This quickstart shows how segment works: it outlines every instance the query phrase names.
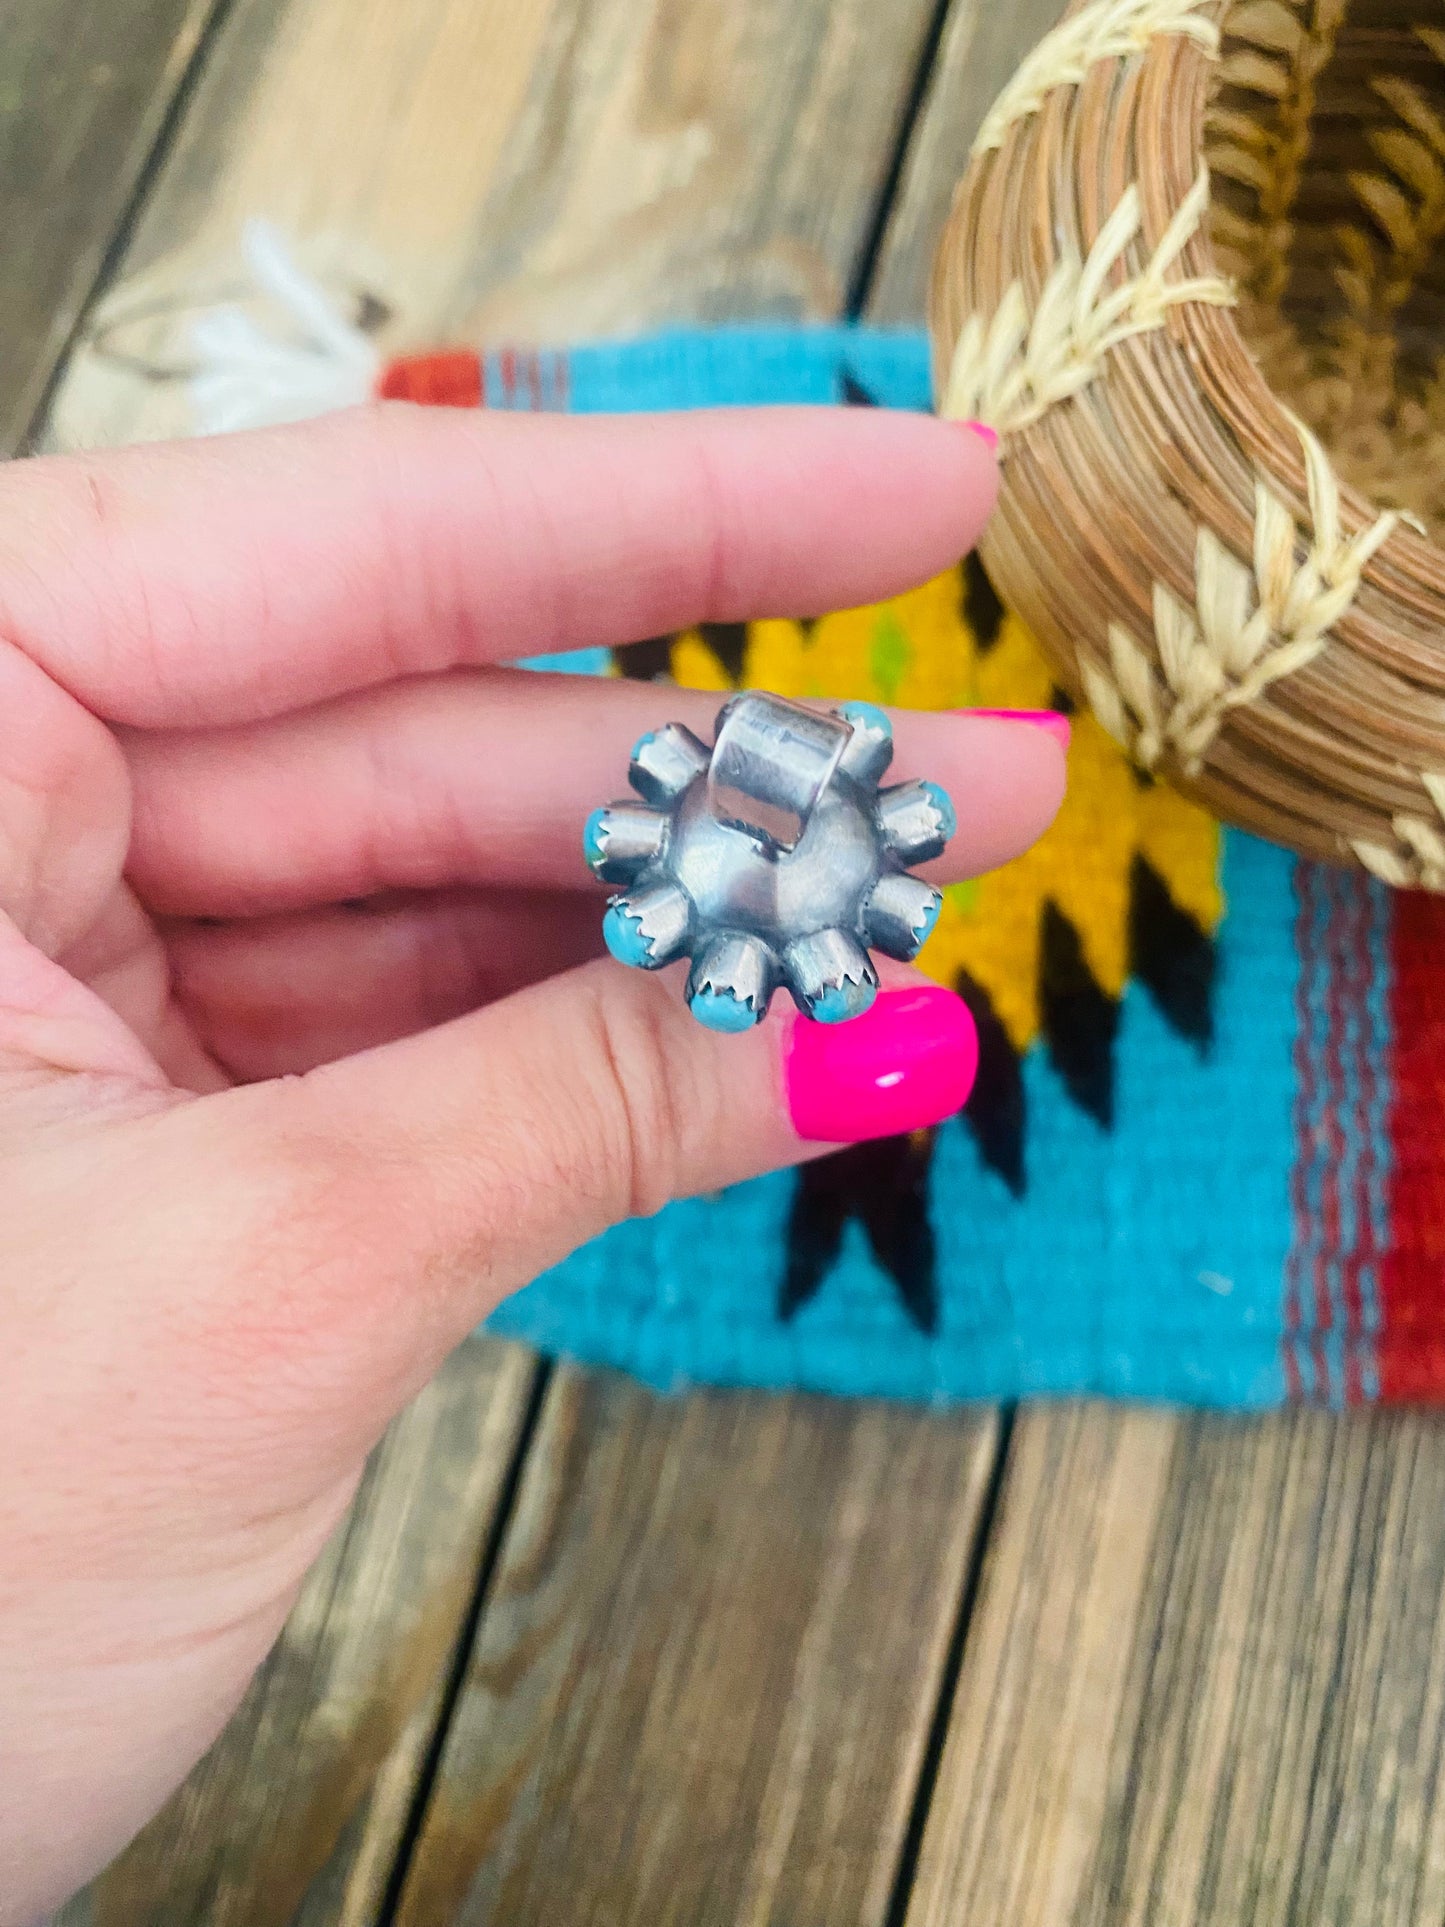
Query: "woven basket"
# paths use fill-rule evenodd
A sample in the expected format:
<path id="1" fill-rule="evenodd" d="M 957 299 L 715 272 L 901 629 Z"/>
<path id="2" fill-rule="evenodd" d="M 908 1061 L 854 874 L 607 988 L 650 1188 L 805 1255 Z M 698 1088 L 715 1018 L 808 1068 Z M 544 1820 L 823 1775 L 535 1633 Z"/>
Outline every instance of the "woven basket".
<path id="1" fill-rule="evenodd" d="M 1066 684 L 1146 768 L 1160 770 L 1225 817 L 1314 856 L 1358 861 L 1393 884 L 1445 887 L 1445 5 L 1422 0 L 1081 0 L 1017 73 L 981 130 L 937 258 L 931 312 L 943 412 L 990 422 L 1002 436 L 1006 484 L 984 557 L 1002 596 L 1034 630 Z"/>

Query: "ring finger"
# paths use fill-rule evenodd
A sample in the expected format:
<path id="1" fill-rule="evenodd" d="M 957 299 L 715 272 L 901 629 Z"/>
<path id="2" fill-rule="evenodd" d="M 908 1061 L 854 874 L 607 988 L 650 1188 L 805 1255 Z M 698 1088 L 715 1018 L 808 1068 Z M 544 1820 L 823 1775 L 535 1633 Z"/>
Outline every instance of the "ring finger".
<path id="1" fill-rule="evenodd" d="M 586 885 L 579 840 L 588 810 L 623 791 L 629 748 L 643 731 L 674 718 L 709 739 L 718 696 L 606 679 L 481 669 L 413 679 L 262 724 L 221 731 L 130 735 L 124 739 L 136 793 L 129 879 L 153 911 L 168 915 L 242 917 L 272 914 L 388 891 L 484 885 L 544 889 Z M 951 792 L 960 826 L 948 852 L 925 873 L 942 883 L 990 869 L 1026 849 L 1049 824 L 1063 794 L 1064 760 L 1060 742 L 1043 729 L 962 712 L 899 712 L 893 778 L 931 777 Z"/>

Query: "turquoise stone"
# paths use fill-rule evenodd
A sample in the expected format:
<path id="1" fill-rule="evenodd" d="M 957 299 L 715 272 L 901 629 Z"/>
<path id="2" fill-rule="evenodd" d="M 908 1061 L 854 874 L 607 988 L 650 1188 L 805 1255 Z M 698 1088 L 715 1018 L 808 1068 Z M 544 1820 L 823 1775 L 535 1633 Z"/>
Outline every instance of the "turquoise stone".
<path id="1" fill-rule="evenodd" d="M 876 995 L 876 985 L 869 981 L 849 982 L 824 991 L 810 1006 L 810 1016 L 819 1023 L 832 1024 L 847 1022 L 863 1014 L 872 1004 Z"/>
<path id="2" fill-rule="evenodd" d="M 876 704 L 855 700 L 840 705 L 838 712 L 843 719 L 855 727 L 875 731 L 888 740 L 892 740 L 892 727 L 886 712 Z"/>
<path id="3" fill-rule="evenodd" d="M 689 1001 L 692 1015 L 707 1028 L 724 1033 L 739 1033 L 751 1029 L 759 1020 L 760 1014 L 747 1002 L 736 997 L 730 989 L 716 989 L 705 986 L 697 991 Z"/>
<path id="4" fill-rule="evenodd" d="M 585 859 L 589 866 L 595 870 L 601 867 L 605 860 L 605 853 L 601 833 L 607 814 L 605 809 L 599 808 L 592 812 L 584 826 L 583 845 Z"/>
<path id="5" fill-rule="evenodd" d="M 650 940 L 644 935 L 641 919 L 623 904 L 613 904 L 604 915 L 602 930 L 605 944 L 612 955 L 621 963 L 634 967 L 646 967 L 651 960 L 652 948 Z"/>
<path id="6" fill-rule="evenodd" d="M 951 840 L 957 831 L 957 818 L 955 809 L 947 792 L 937 783 L 930 781 L 924 781 L 921 786 L 929 796 L 939 814 L 941 825 L 941 833 L 946 840 Z"/>
<path id="7" fill-rule="evenodd" d="M 936 894 L 914 927 L 914 933 L 920 948 L 928 940 L 936 926 L 942 908 L 942 897 Z"/>

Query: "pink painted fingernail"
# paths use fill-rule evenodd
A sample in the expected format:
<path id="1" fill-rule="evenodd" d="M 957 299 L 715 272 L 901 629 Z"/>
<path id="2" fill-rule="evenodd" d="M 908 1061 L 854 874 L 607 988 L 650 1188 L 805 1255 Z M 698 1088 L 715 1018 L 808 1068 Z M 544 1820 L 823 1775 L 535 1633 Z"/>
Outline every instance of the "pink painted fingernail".
<path id="1" fill-rule="evenodd" d="M 966 421 L 961 425 L 982 440 L 992 452 L 997 452 L 1000 440 L 998 432 L 988 424 L 978 421 Z"/>
<path id="2" fill-rule="evenodd" d="M 1066 749 L 1071 739 L 1071 725 L 1068 717 L 1059 712 L 1051 710 L 1021 710 L 977 708 L 958 712 L 978 717 L 1025 723 L 1044 730 Z"/>
<path id="3" fill-rule="evenodd" d="M 971 1012 L 961 998 L 934 985 L 882 992 L 863 1016 L 835 1026 L 799 1018 L 787 1046 L 785 1073 L 787 1100 L 793 1127 L 801 1138 L 816 1143 L 850 1143 L 900 1134 L 939 1123 L 962 1108 L 972 1088 L 978 1065 L 978 1038 Z"/>

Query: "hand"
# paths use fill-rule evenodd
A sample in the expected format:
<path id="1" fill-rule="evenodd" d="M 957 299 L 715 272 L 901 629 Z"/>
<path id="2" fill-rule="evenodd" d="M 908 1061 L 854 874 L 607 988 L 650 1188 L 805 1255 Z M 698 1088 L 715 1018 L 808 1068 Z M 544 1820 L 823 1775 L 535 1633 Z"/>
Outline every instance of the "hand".
<path id="1" fill-rule="evenodd" d="M 250 438 L 0 470 L 0 1707 L 0 1923 L 33 1919 L 117 1852 L 200 1756 L 238 1701 L 387 1422 L 498 1299 L 619 1218 L 816 1154 L 819 1143 L 932 1120 L 959 1104 L 957 1002 L 899 970 L 873 1017 L 791 1055 L 783 1009 L 746 1038 L 709 1035 L 683 1012 L 676 985 L 595 958 L 601 902 L 579 859 L 584 816 L 619 789 L 631 741 L 672 714 L 707 733 L 717 700 L 622 682 L 508 672 L 498 661 L 769 612 L 814 613 L 902 590 L 969 547 L 993 499 L 995 466 L 982 441 L 955 426 L 861 411 L 780 411 L 618 421 L 530 420 L 397 407 Z M 1005 722 L 920 715 L 898 720 L 898 775 L 932 775 L 952 790 L 963 823 L 939 876 L 961 876 L 1013 855 L 1044 829 L 1062 793 L 1063 755 L 1047 732 Z M 891 1114 L 857 1107 L 886 1056 L 904 1071 Z"/>

